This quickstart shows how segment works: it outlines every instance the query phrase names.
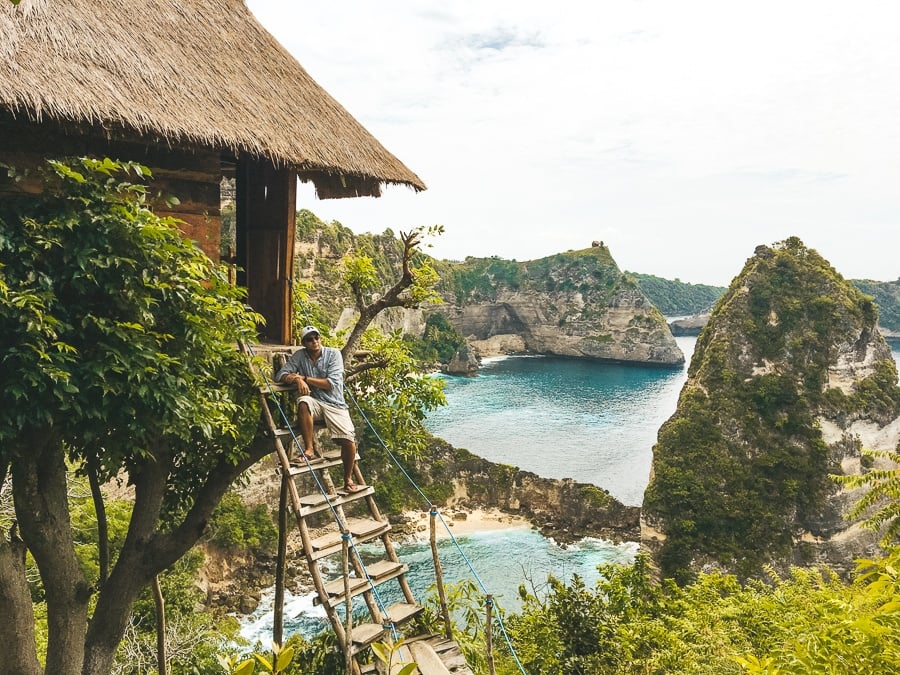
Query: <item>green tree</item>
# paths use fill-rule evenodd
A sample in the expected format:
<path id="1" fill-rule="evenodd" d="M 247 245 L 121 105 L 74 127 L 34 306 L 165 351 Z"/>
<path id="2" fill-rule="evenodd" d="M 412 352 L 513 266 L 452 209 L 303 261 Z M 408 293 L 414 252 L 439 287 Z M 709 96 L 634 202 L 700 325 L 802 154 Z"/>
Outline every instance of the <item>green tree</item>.
<path id="1" fill-rule="evenodd" d="M 134 163 L 84 159 L 67 164 L 54 162 L 44 195 L 0 203 L 0 484 L 10 477 L 16 522 L 0 539 L 0 603 L 5 609 L 0 628 L 0 673 L 36 674 L 42 671 L 35 644 L 33 607 L 24 567 L 26 549 L 37 563 L 46 600 L 47 640 L 44 672 L 57 674 L 107 674 L 128 622 L 133 602 L 156 575 L 173 565 L 197 541 L 218 502 L 236 477 L 270 451 L 264 441 L 253 442 L 258 417 L 249 370 L 234 342 L 254 339 L 257 317 L 245 308 L 239 290 L 230 286 L 224 273 L 178 232 L 175 220 L 157 217 L 148 207 L 142 179 L 149 171 Z M 107 579 L 99 580 L 84 571 L 77 554 L 67 492 L 67 464 L 94 466 L 100 480 L 123 474 L 134 487 L 134 504 L 126 535 Z"/>

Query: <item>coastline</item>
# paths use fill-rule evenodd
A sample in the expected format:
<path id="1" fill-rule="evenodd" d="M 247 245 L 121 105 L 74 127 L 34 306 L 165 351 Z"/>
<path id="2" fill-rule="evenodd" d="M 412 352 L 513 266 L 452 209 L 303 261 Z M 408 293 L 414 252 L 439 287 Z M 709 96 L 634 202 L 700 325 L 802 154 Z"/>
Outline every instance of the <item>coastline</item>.
<path id="1" fill-rule="evenodd" d="M 519 529 L 537 529 L 528 519 L 493 508 L 476 508 L 472 509 L 440 509 L 436 524 L 436 539 L 447 538 L 451 532 L 454 536 L 478 533 Z M 430 536 L 430 520 L 428 511 L 408 511 L 403 514 L 412 537 L 418 540 L 428 540 Z"/>

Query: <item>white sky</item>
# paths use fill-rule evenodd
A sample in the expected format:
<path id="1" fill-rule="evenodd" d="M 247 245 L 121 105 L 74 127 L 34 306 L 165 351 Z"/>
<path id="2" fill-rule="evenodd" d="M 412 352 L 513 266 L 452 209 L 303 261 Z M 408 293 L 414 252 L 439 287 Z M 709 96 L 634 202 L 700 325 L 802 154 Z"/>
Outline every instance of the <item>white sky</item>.
<path id="1" fill-rule="evenodd" d="M 302 187 L 298 205 L 361 233 L 439 224 L 447 229 L 428 252 L 441 259 L 496 255 L 517 260 L 534 259 L 604 240 L 622 269 L 698 283 L 727 284 L 757 247 L 795 235 L 823 254 L 844 277 L 895 280 L 900 272 L 900 3 L 863 0 L 758 0 L 752 3 L 688 0 L 541 0 L 394 0 L 384 3 L 247 0 L 248 7 L 310 74 L 395 155 L 422 178 L 429 189 L 419 195 L 404 187 L 387 187 L 382 199 L 316 200 L 312 188 Z"/>

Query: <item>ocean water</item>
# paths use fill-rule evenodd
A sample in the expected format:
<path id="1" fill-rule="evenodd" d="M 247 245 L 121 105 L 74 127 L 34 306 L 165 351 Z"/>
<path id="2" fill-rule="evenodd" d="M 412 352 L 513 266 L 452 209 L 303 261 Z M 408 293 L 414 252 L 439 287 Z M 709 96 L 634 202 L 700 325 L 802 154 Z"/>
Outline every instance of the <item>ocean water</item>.
<path id="1" fill-rule="evenodd" d="M 687 358 L 684 366 L 677 369 L 592 362 L 561 358 L 520 356 L 486 359 L 476 378 L 445 376 L 448 406 L 429 414 L 425 423 L 431 432 L 454 445 L 491 461 L 512 465 L 548 478 L 570 478 L 600 486 L 627 505 L 640 505 L 649 477 L 653 447 L 660 426 L 675 412 L 680 391 L 687 377 L 687 369 L 696 344 L 696 337 L 679 337 L 675 339 Z M 900 342 L 892 343 L 893 358 L 900 364 Z"/>
<path id="2" fill-rule="evenodd" d="M 686 358 L 685 366 L 676 368 L 613 364 L 561 358 L 520 356 L 486 359 L 476 378 L 445 377 L 448 406 L 429 414 L 425 423 L 431 432 L 457 447 L 464 448 L 488 460 L 512 465 L 548 478 L 570 478 L 602 487 L 625 504 L 640 505 L 649 476 L 653 446 L 659 426 L 674 413 L 697 338 L 681 337 L 676 339 Z"/>
<path id="3" fill-rule="evenodd" d="M 588 538 L 564 548 L 529 527 L 490 532 L 483 532 L 438 539 L 438 547 L 445 585 L 468 579 L 475 583 L 480 593 L 489 593 L 494 596 L 495 605 L 507 611 L 515 611 L 522 608 L 518 593 L 519 585 L 524 583 L 531 592 L 544 592 L 549 575 L 568 582 L 576 573 L 591 586 L 599 577 L 597 566 L 604 563 L 629 564 L 637 550 L 637 543 L 615 545 L 603 540 Z M 299 632 L 308 638 L 329 627 L 323 608 L 312 603 L 316 593 L 292 594 L 286 592 L 284 634 L 288 636 Z M 410 568 L 407 578 L 416 597 L 422 601 L 435 582 L 434 569 L 430 545 L 426 542 L 395 544 L 398 555 Z M 252 641 L 258 640 L 265 644 L 271 640 L 274 591 L 266 591 L 253 615 L 242 620 L 241 635 Z M 386 607 L 402 598 L 397 582 L 389 582 L 377 588 L 381 604 Z M 331 569 L 324 568 L 329 579 L 339 577 L 340 559 L 336 556 Z M 364 559 L 382 548 L 361 546 L 360 552 Z M 355 609 L 363 609 L 358 597 L 355 601 Z"/>

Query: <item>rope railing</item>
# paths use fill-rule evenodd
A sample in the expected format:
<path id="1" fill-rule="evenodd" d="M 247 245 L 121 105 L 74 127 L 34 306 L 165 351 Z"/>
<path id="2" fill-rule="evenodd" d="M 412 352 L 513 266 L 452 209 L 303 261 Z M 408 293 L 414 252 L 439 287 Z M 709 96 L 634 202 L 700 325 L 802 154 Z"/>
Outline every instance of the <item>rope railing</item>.
<path id="1" fill-rule="evenodd" d="M 347 390 L 345 394 L 353 403 L 361 417 L 379 443 L 393 462 L 427 504 L 429 513 L 433 512 L 443 525 L 452 542 L 471 573 L 481 591 L 487 598 L 491 598 L 491 606 L 497 604 L 489 592 L 449 526 L 440 513 L 437 507 L 427 496 L 414 480 L 371 423 L 351 392 Z M 495 615 L 507 646 L 516 664 L 523 675 L 528 675 L 520 661 L 502 619 L 502 612 L 498 611 Z M 439 569 L 440 563 L 434 546 L 432 551 L 435 558 L 435 569 Z M 442 585 L 442 581 L 438 583 Z"/>

